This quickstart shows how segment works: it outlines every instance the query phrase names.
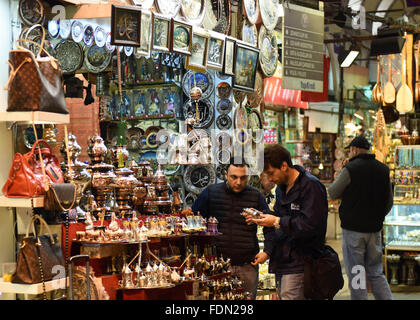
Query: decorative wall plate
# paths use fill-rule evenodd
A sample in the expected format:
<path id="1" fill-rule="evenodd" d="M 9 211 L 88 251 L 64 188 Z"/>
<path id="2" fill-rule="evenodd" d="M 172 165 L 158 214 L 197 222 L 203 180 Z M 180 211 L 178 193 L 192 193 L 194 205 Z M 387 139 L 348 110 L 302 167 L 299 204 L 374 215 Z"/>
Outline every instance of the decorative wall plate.
<path id="1" fill-rule="evenodd" d="M 189 70 L 184 76 L 182 83 L 182 87 L 185 95 L 189 97 L 190 95 L 190 91 L 194 86 L 198 86 L 202 91 L 202 99 L 206 99 L 212 94 L 214 87 L 213 82 L 214 84 L 213 76 L 208 72 L 202 73 Z"/>
<path id="2" fill-rule="evenodd" d="M 73 20 L 71 31 L 72 37 L 75 42 L 81 42 L 84 36 L 84 29 L 83 25 L 80 21 L 76 20 L 74 22 Z"/>
<path id="3" fill-rule="evenodd" d="M 263 138 L 264 138 L 263 123 L 260 113 L 257 110 L 253 109 L 248 116 L 248 127 L 252 132 L 252 141 L 255 143 L 261 143 Z"/>
<path id="4" fill-rule="evenodd" d="M 206 1 L 204 0 L 181 0 L 181 9 L 182 13 L 188 22 L 194 25 L 199 25 L 202 23 L 206 9 Z"/>
<path id="5" fill-rule="evenodd" d="M 225 100 L 220 100 L 217 104 L 217 111 L 221 114 L 227 114 L 231 112 L 232 108 L 232 103 L 230 100 L 224 99 Z"/>
<path id="6" fill-rule="evenodd" d="M 203 21 L 202 23 L 204 28 L 208 30 L 212 30 L 220 33 L 227 34 L 229 33 L 231 16 L 231 5 L 230 0 L 206 0 L 206 7 Z"/>
<path id="7" fill-rule="evenodd" d="M 248 127 L 248 120 L 246 108 L 243 106 L 239 106 L 239 107 L 235 109 L 234 116 L 234 128 L 237 129 L 247 129 Z"/>
<path id="8" fill-rule="evenodd" d="M 152 163 L 155 161 L 156 161 L 156 151 L 148 151 L 146 152 L 141 154 L 138 162 L 143 162 L 141 161 L 147 160 Z"/>
<path id="9" fill-rule="evenodd" d="M 216 157 L 219 164 L 225 164 L 225 165 L 229 163 L 230 161 L 231 153 L 230 151 L 226 149 L 221 149 L 223 150 L 218 150 L 217 153 Z"/>
<path id="10" fill-rule="evenodd" d="M 252 93 L 248 93 L 247 96 L 247 105 L 252 108 L 258 108 L 263 101 L 264 95 L 264 80 L 261 72 L 257 70 L 256 75 L 255 85 L 254 92 Z"/>
<path id="11" fill-rule="evenodd" d="M 260 9 L 262 21 L 265 27 L 269 30 L 273 30 L 277 24 L 278 18 L 278 7 L 279 3 L 278 0 L 259 0 Z"/>
<path id="12" fill-rule="evenodd" d="M 83 49 L 80 45 L 72 40 L 68 39 L 60 42 L 56 45 L 54 51 L 54 55 L 57 59 L 61 67 L 61 71 L 65 74 L 70 74 L 74 73 L 81 68 L 83 63 L 84 57 Z"/>
<path id="13" fill-rule="evenodd" d="M 214 117 L 214 108 L 211 104 L 209 100 L 203 99 L 198 102 L 199 118 L 199 124 L 195 124 L 193 127 L 196 129 L 200 129 L 207 128 L 212 124 Z M 183 109 L 185 118 L 188 118 L 189 115 L 192 115 L 195 120 L 196 114 L 196 104 L 189 100 L 184 105 Z"/>
<path id="14" fill-rule="evenodd" d="M 71 20 L 60 20 L 60 27 L 59 34 L 62 39 L 66 39 L 70 36 L 71 32 L 71 24 L 72 26 Z"/>
<path id="15" fill-rule="evenodd" d="M 43 21 L 45 16 L 45 9 L 41 1 L 37 0 L 20 0 L 19 3 L 19 16 L 22 21 L 25 25 L 30 26 L 37 24 L 42 24 Z"/>
<path id="16" fill-rule="evenodd" d="M 225 174 L 227 167 L 227 165 L 221 164 L 219 164 L 216 169 L 216 174 L 217 178 L 223 181 L 227 180 L 226 179 Z"/>
<path id="17" fill-rule="evenodd" d="M 226 132 L 220 132 L 216 137 L 216 141 L 218 149 L 229 149 L 232 145 L 232 138 L 230 134 Z"/>
<path id="18" fill-rule="evenodd" d="M 232 90 L 232 88 L 230 84 L 226 82 L 220 82 L 217 86 L 217 96 L 221 99 L 227 99 L 231 96 Z"/>
<path id="19" fill-rule="evenodd" d="M 156 0 L 156 6 L 160 13 L 171 18 L 175 17 L 178 13 L 181 7 L 181 5 L 180 0 Z"/>
<path id="20" fill-rule="evenodd" d="M 244 0 L 243 3 L 246 15 L 251 24 L 255 24 L 257 22 L 259 15 L 260 10 L 258 0 Z"/>
<path id="21" fill-rule="evenodd" d="M 255 24 L 251 24 L 246 20 L 243 21 L 241 36 L 242 40 L 254 46 L 258 46 L 258 33 L 257 28 Z"/>
<path id="22" fill-rule="evenodd" d="M 185 171 L 184 176 L 184 180 L 185 186 L 187 190 L 196 194 L 200 194 L 205 188 L 212 184 L 216 183 L 216 174 L 215 170 L 212 165 L 188 165 Z"/>
<path id="23" fill-rule="evenodd" d="M 97 26 L 95 30 L 94 36 L 96 45 L 99 47 L 103 47 L 104 46 L 106 42 L 107 34 L 105 30 L 101 26 Z"/>
<path id="24" fill-rule="evenodd" d="M 132 1 L 134 5 L 138 5 L 142 7 L 144 9 L 150 9 L 152 6 L 153 8 L 154 0 L 130 0 Z"/>
<path id="25" fill-rule="evenodd" d="M 153 149 L 158 147 L 159 144 L 157 140 L 157 132 L 152 132 L 148 134 L 146 138 L 146 144 L 149 148 Z"/>
<path id="26" fill-rule="evenodd" d="M 92 73 L 99 73 L 105 70 L 108 66 L 111 60 L 112 54 L 103 47 L 98 47 L 97 45 L 93 45 L 90 47 L 85 47 L 85 64 L 88 71 Z"/>
<path id="27" fill-rule="evenodd" d="M 216 124 L 219 130 L 228 130 L 230 129 L 232 125 L 232 121 L 228 114 L 222 114 L 218 116 L 216 120 Z"/>
<path id="28" fill-rule="evenodd" d="M 240 144 L 241 145 L 246 145 L 246 144 L 251 142 L 250 135 L 249 135 L 247 130 L 245 129 L 235 130 L 235 142 Z"/>
<path id="29" fill-rule="evenodd" d="M 105 46 L 108 51 L 112 53 L 115 49 L 115 45 L 112 45 L 111 42 L 111 35 L 110 31 L 107 35 L 106 39 L 106 43 Z"/>
<path id="30" fill-rule="evenodd" d="M 267 30 L 262 24 L 260 31 L 258 40 L 260 51 L 259 60 L 261 68 L 263 72 L 266 77 L 271 77 L 275 72 L 277 67 L 278 55 L 277 39 L 274 31 Z"/>
<path id="31" fill-rule="evenodd" d="M 86 25 L 84 29 L 83 42 L 84 40 L 85 45 L 89 47 L 90 46 L 93 44 L 94 40 L 94 30 L 92 26 L 90 25 Z"/>
<path id="32" fill-rule="evenodd" d="M 59 34 L 60 26 L 60 22 L 57 20 L 53 19 L 53 20 L 48 21 L 48 31 L 49 35 L 53 38 L 56 38 Z"/>

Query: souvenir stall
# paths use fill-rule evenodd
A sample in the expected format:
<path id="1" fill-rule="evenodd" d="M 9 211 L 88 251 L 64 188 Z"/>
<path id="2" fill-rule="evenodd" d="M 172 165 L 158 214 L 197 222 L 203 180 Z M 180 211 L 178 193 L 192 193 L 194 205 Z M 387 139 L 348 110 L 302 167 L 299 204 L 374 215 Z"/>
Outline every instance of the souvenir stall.
<path id="1" fill-rule="evenodd" d="M 236 146 L 255 146 L 269 140 L 262 130 L 264 123 L 264 78 L 274 75 L 278 59 L 277 39 L 273 30 L 277 23 L 277 2 L 263 1 L 256 7 L 254 1 L 242 1 L 240 7 L 226 0 L 183 2 L 169 0 L 121 2 L 73 5 L 65 1 L 65 16 L 54 16 L 46 3 L 36 0 L 20 0 L 19 11 L 22 27 L 18 42 L 20 50 L 46 62 L 35 66 L 51 102 L 31 102 L 32 87 L 26 82 L 26 91 L 18 70 L 29 73 L 26 63 L 33 68 L 33 61 L 13 54 L 10 64 L 13 75 L 9 83 L 9 105 L 4 117 L 14 122 L 14 135 L 25 137 L 18 148 L 25 157 L 15 156 L 14 163 L 25 165 L 28 158 L 31 177 L 15 168 L 2 190 L 2 202 L 11 208 L 28 207 L 32 212 L 28 226 L 48 223 L 58 234 L 48 251 L 35 254 L 31 267 L 37 276 L 28 278 L 22 264 L 28 252 L 19 249 L 15 270 L 9 270 L 0 283 L 0 292 L 39 294 L 42 298 L 62 296 L 68 299 L 248 299 L 240 280 L 230 275 L 230 258 L 218 256 L 213 242 L 218 235 L 217 219 L 193 214 L 190 207 L 202 190 L 212 184 L 224 180 L 224 169 Z M 78 99 L 85 107 L 95 109 L 92 120 L 93 128 L 67 130 L 75 117 L 72 99 Z M 64 270 L 57 277 L 41 268 L 52 260 Z M 16 176 L 34 180 L 25 191 L 16 183 Z M 35 248 L 34 243 L 16 236 L 17 244 Z M 55 85 L 57 93 L 52 93 L 51 85 Z M 89 139 L 83 140 L 90 129 Z"/>

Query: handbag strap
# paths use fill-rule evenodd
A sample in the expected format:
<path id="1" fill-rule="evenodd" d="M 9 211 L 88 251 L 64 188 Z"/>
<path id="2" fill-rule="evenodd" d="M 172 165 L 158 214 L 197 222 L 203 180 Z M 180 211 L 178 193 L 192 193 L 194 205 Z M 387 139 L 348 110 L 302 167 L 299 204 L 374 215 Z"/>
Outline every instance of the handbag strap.
<path id="1" fill-rule="evenodd" d="M 45 191 L 48 191 L 49 187 L 49 181 L 47 178 L 45 170 L 44 161 L 43 161 L 41 149 L 39 147 L 39 153 L 41 165 L 42 174 L 43 174 L 44 183 L 44 187 Z M 46 144 L 51 152 L 51 149 L 47 142 L 44 140 L 38 140 L 38 137 L 34 121 L 34 113 L 32 113 L 32 124 L 34 133 L 36 140 L 32 148 L 31 153 L 34 154 L 35 147 L 41 142 Z"/>
<path id="2" fill-rule="evenodd" d="M 21 40 L 28 43 L 35 44 L 40 47 L 40 50 L 38 51 L 37 58 L 40 58 L 41 56 L 41 51 L 43 51 L 47 53 L 47 55 L 51 57 L 51 56 L 44 48 L 45 39 L 46 35 L 45 28 L 40 24 L 36 24 L 32 26 L 25 32 L 25 38 L 23 39 L 19 39 Z M 37 29 L 35 28 L 40 28 L 42 31 L 42 35 L 41 44 L 39 44 L 33 41 L 28 39 L 28 37 L 32 30 Z"/>
<path id="3" fill-rule="evenodd" d="M 33 227 L 34 235 L 36 235 L 37 234 L 35 229 L 34 222 L 37 220 L 39 220 L 41 224 L 41 225 L 45 226 L 49 235 L 51 241 L 51 245 L 55 243 L 54 236 L 53 238 L 52 233 L 48 225 L 44 219 L 40 216 L 36 214 L 34 214 L 29 224 L 28 225 L 26 233 L 26 237 L 29 237 L 29 233 L 31 226 Z"/>

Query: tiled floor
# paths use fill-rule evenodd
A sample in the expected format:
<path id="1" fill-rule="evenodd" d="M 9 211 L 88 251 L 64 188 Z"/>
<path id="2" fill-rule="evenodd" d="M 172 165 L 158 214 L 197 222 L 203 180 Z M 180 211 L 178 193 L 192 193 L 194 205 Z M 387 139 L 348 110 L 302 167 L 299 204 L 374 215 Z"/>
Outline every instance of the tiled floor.
<path id="1" fill-rule="evenodd" d="M 346 275 L 343 260 L 341 244 L 341 240 L 327 240 L 327 244 L 331 246 L 339 255 L 342 267 L 342 270 L 344 278 L 344 285 L 343 289 L 338 292 L 334 299 L 335 300 L 350 300 L 350 292 L 348 288 L 348 279 Z M 420 300 L 420 292 L 408 292 L 404 293 L 400 292 L 393 292 L 393 296 L 395 300 Z M 374 298 L 372 294 L 369 294 L 369 300 L 373 300 Z"/>

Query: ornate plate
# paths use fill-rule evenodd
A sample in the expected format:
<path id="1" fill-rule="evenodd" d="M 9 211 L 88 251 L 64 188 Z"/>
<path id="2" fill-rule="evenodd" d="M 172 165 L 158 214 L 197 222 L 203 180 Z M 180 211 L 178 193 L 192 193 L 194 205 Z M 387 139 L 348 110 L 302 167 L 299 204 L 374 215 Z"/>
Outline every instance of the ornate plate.
<path id="1" fill-rule="evenodd" d="M 92 26 L 90 25 L 86 25 L 84 29 L 83 40 L 86 46 L 88 46 L 88 47 L 92 45 L 94 41 L 94 30 Z"/>
<path id="2" fill-rule="evenodd" d="M 98 47 L 97 45 L 93 45 L 90 47 L 85 47 L 85 64 L 89 72 L 95 73 L 99 73 L 105 70 L 108 66 L 111 60 L 112 54 L 103 47 Z"/>
<path id="3" fill-rule="evenodd" d="M 66 39 L 70 36 L 71 32 L 71 28 L 72 24 L 70 20 L 60 20 L 60 27 L 59 34 L 62 39 Z"/>
<path id="4" fill-rule="evenodd" d="M 227 100 L 220 100 L 217 104 L 217 109 L 220 114 L 227 114 L 231 112 L 232 108 L 232 103 L 231 101 L 226 99 Z"/>
<path id="5" fill-rule="evenodd" d="M 76 20 L 72 23 L 71 31 L 72 37 L 75 42 L 81 42 L 84 36 L 84 29 L 83 25 L 80 21 Z"/>
<path id="6" fill-rule="evenodd" d="M 206 7 L 204 17 L 202 24 L 203 24 L 203 28 L 225 34 L 228 34 L 230 26 L 231 10 L 231 5 L 230 0 L 216 0 L 210 1 L 206 0 Z"/>
<path id="7" fill-rule="evenodd" d="M 212 165 L 188 165 L 185 171 L 184 176 L 184 180 L 185 186 L 187 190 L 196 194 L 200 194 L 205 188 L 212 184 L 216 183 L 216 174 L 215 170 Z"/>
<path id="8" fill-rule="evenodd" d="M 217 96 L 221 99 L 227 99 L 231 96 L 232 88 L 230 84 L 226 82 L 220 82 L 217 86 Z"/>
<path id="9" fill-rule="evenodd" d="M 278 19 L 278 7 L 279 3 L 278 0 L 259 0 L 260 9 L 262 21 L 265 27 L 269 30 L 273 30 L 275 27 L 277 23 Z"/>
<path id="10" fill-rule="evenodd" d="M 194 25 L 199 25 L 202 23 L 206 9 L 206 1 L 204 0 L 181 0 L 181 9 L 182 13 L 188 22 Z"/>
<path id="11" fill-rule="evenodd" d="M 112 53 L 115 49 L 115 45 L 112 45 L 111 42 L 111 33 L 108 33 L 106 40 L 105 46 L 108 51 Z"/>
<path id="12" fill-rule="evenodd" d="M 258 143 L 262 142 L 263 136 L 264 138 L 263 123 L 260 113 L 257 110 L 253 109 L 248 116 L 248 127 L 252 132 L 252 139 L 254 143 Z"/>
<path id="13" fill-rule="evenodd" d="M 132 1 L 134 5 L 138 5 L 145 9 L 149 9 L 153 6 L 154 0 L 132 0 Z"/>
<path id="14" fill-rule="evenodd" d="M 226 168 L 227 170 L 227 165 L 223 164 L 219 164 L 216 169 L 216 174 L 217 178 L 223 181 L 227 180 L 226 179 L 225 174 Z"/>
<path id="15" fill-rule="evenodd" d="M 263 72 L 266 77 L 271 77 L 275 72 L 277 67 L 278 55 L 277 41 L 276 36 L 274 31 L 269 31 L 263 26 L 261 26 L 258 40 L 259 44 L 260 51 L 259 60 L 261 68 Z"/>
<path id="16" fill-rule="evenodd" d="M 53 38 L 56 38 L 59 34 L 60 26 L 60 22 L 57 20 L 50 20 L 48 23 L 48 31 L 49 35 Z"/>
<path id="17" fill-rule="evenodd" d="M 129 46 L 124 46 L 124 52 L 126 55 L 128 57 L 132 55 L 134 51 L 134 48 Z"/>
<path id="18" fill-rule="evenodd" d="M 232 121 L 230 117 L 226 114 L 221 114 L 223 115 L 219 115 L 216 120 L 216 124 L 218 128 L 218 129 L 223 130 L 228 130 L 230 129 L 232 125 Z"/>
<path id="19" fill-rule="evenodd" d="M 217 142 L 218 149 L 229 149 L 232 145 L 232 138 L 230 134 L 226 132 L 220 132 L 216 137 L 216 144 Z"/>
<path id="20" fill-rule="evenodd" d="M 217 156 L 218 163 L 223 165 L 224 163 L 225 165 L 228 164 L 230 161 L 231 153 L 230 151 L 226 149 L 221 149 L 223 150 L 218 150 L 217 153 L 216 158 Z"/>
<path id="21" fill-rule="evenodd" d="M 235 138 L 235 142 L 241 144 L 241 145 L 245 145 L 250 142 L 250 137 L 247 130 L 245 129 L 239 129 L 241 130 L 236 130 Z"/>
<path id="22" fill-rule="evenodd" d="M 257 28 L 255 24 L 251 24 L 246 20 L 244 20 L 243 23 L 241 35 L 242 40 L 256 47 L 258 46 L 258 33 Z"/>
<path id="23" fill-rule="evenodd" d="M 43 21 L 45 16 L 45 9 L 41 1 L 37 0 L 20 0 L 19 3 L 19 16 L 22 21 L 25 25 L 30 26 L 37 24 L 42 24 Z"/>
<path id="24" fill-rule="evenodd" d="M 166 16 L 171 18 L 175 17 L 178 13 L 181 7 L 181 1 L 179 0 L 156 0 L 156 6 L 160 13 Z"/>
<path id="25" fill-rule="evenodd" d="M 255 85 L 254 92 L 252 93 L 248 93 L 247 96 L 247 105 L 252 108 L 256 108 L 260 106 L 260 105 L 263 101 L 264 95 L 264 80 L 262 75 L 260 71 L 257 70 L 256 75 Z"/>
<path id="26" fill-rule="evenodd" d="M 153 149 L 157 148 L 159 144 L 157 140 L 157 132 L 152 132 L 148 134 L 146 138 L 146 144 L 149 148 Z"/>
<path id="27" fill-rule="evenodd" d="M 71 74 L 75 72 L 82 67 L 84 56 L 82 47 L 77 43 L 72 40 L 68 39 L 60 42 L 55 46 L 55 51 L 54 55 L 57 59 L 61 67 L 62 72 L 65 74 Z"/>
<path id="28" fill-rule="evenodd" d="M 214 81 L 212 76 L 209 72 L 203 73 L 193 71 L 189 70 L 184 76 L 182 83 L 182 87 L 185 95 L 189 97 L 191 88 L 193 88 L 196 84 L 202 91 L 202 99 L 206 99 L 212 94 L 214 86 L 213 85 Z"/>
<path id="29" fill-rule="evenodd" d="M 209 100 L 203 99 L 198 102 L 199 118 L 199 124 L 192 126 L 196 129 L 208 128 L 212 124 L 214 117 L 214 108 L 211 104 Z M 191 99 L 184 104 L 184 118 L 188 118 L 191 114 L 195 120 L 196 114 L 196 104 L 191 102 Z"/>
<path id="30" fill-rule="evenodd" d="M 237 129 L 247 129 L 248 127 L 248 120 L 246 108 L 244 106 L 240 106 L 235 110 L 234 115 L 234 128 Z"/>
<path id="31" fill-rule="evenodd" d="M 105 45 L 107 37 L 107 33 L 106 32 L 101 26 L 97 26 L 94 33 L 95 37 L 95 42 L 98 47 L 102 47 Z"/>
<path id="32" fill-rule="evenodd" d="M 260 2 L 257 0 L 244 0 L 243 3 L 246 15 L 251 24 L 255 24 L 257 22 L 259 15 L 260 10 L 258 2 Z"/>

